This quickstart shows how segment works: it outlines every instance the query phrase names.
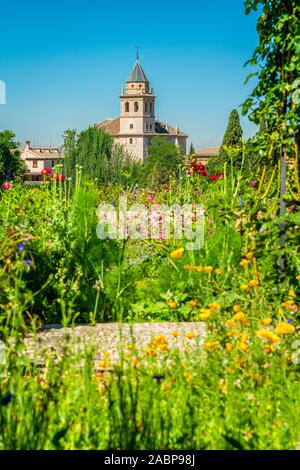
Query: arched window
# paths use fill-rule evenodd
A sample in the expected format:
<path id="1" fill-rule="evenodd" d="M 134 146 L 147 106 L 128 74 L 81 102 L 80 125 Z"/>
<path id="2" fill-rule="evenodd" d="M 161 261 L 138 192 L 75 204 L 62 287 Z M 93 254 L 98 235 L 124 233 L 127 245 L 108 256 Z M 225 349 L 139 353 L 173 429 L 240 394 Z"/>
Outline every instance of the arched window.
<path id="1" fill-rule="evenodd" d="M 148 113 L 148 102 L 145 102 L 145 113 Z"/>
<path id="2" fill-rule="evenodd" d="M 154 103 L 150 102 L 150 112 L 152 115 L 153 111 L 153 104 Z"/>
<path id="3" fill-rule="evenodd" d="M 130 145 L 131 144 L 133 143 L 133 139 L 131 137 L 129 140 Z"/>
<path id="4" fill-rule="evenodd" d="M 130 124 L 129 127 L 131 129 L 133 129 L 133 124 Z"/>
<path id="5" fill-rule="evenodd" d="M 129 102 L 125 102 L 125 112 L 129 112 Z"/>
<path id="6" fill-rule="evenodd" d="M 134 105 L 134 111 L 137 112 L 139 108 L 139 106 L 138 102 L 135 102 Z"/>

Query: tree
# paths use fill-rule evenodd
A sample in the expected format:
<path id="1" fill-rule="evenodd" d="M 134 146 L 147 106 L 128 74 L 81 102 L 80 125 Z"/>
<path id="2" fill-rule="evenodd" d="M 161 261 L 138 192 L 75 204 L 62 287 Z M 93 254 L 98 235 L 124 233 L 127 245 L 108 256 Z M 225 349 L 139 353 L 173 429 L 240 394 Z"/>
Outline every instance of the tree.
<path id="1" fill-rule="evenodd" d="M 242 154 L 242 140 L 243 132 L 241 127 L 239 115 L 236 109 L 233 109 L 230 114 L 228 124 L 223 140 L 220 150 L 219 157 L 220 161 L 224 164 L 226 161 L 229 165 L 231 162 L 231 155 L 234 154 L 234 166 L 240 166 Z"/>
<path id="2" fill-rule="evenodd" d="M 245 0 L 246 14 L 257 10 L 258 6 L 262 5 L 263 9 L 262 13 L 258 20 L 257 27 L 259 38 L 259 43 L 248 63 L 256 68 L 256 72 L 249 74 L 248 81 L 251 77 L 256 76 L 256 85 L 250 96 L 243 105 L 243 114 L 247 114 L 252 121 L 258 125 L 263 121 L 265 126 L 265 132 L 256 135 L 254 141 L 257 151 L 261 156 L 261 176 L 259 188 L 262 188 L 268 174 L 268 169 L 275 169 L 269 178 L 273 178 L 278 168 L 278 161 L 281 149 L 292 160 L 294 168 L 294 187 L 299 195 L 294 194 L 295 198 L 299 199 L 300 190 L 299 167 L 300 121 L 300 56 L 299 52 L 300 42 L 299 28 L 300 8 L 299 0 Z M 282 165 L 284 160 L 280 160 Z"/>
<path id="3" fill-rule="evenodd" d="M 151 140 L 151 144 L 149 147 L 149 151 L 146 166 L 150 173 L 157 172 L 158 176 L 158 182 L 165 182 L 169 180 L 170 176 L 177 175 L 178 171 L 179 164 L 183 162 L 183 156 L 179 148 L 175 145 L 167 141 L 162 137 L 155 137 Z"/>
<path id="4" fill-rule="evenodd" d="M 64 171 L 67 177 L 74 177 L 75 173 L 75 169 L 77 162 L 77 133 L 75 129 L 66 130 L 63 136 L 64 138 Z"/>
<path id="5" fill-rule="evenodd" d="M 230 114 L 227 128 L 225 132 L 222 144 L 220 150 L 219 155 L 210 162 L 207 166 L 209 173 L 219 171 L 223 171 L 224 166 L 225 162 L 228 166 L 232 165 L 236 168 L 241 168 L 243 143 L 242 141 L 243 131 L 240 122 L 238 111 L 235 109 L 233 109 Z"/>
<path id="6" fill-rule="evenodd" d="M 103 170 L 106 166 L 105 163 L 111 159 L 113 146 L 113 136 L 104 132 L 103 130 L 96 127 L 89 127 L 89 128 L 81 132 L 78 139 L 77 146 L 78 155 L 77 158 L 78 163 L 83 169 L 83 174 L 88 178 L 97 178 L 99 181 L 103 179 Z"/>
<path id="7" fill-rule="evenodd" d="M 19 144 L 15 140 L 15 135 L 12 131 L 8 130 L 0 131 L 0 184 L 4 183 L 7 180 L 21 180 L 26 170 L 25 164 L 20 158 Z"/>
<path id="8" fill-rule="evenodd" d="M 194 143 L 191 143 L 190 148 L 189 155 L 191 155 L 195 154 L 195 150 L 193 144 Z"/>

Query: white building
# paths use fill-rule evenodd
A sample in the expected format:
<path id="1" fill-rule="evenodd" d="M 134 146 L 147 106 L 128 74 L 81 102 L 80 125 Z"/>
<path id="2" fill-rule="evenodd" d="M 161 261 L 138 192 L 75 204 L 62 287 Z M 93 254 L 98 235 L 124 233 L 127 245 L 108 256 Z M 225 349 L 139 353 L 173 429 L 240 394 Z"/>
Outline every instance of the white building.
<path id="1" fill-rule="evenodd" d="M 144 161 L 145 161 L 148 153 L 148 147 L 153 137 L 158 136 L 162 136 L 167 140 L 182 148 L 183 152 L 186 153 L 186 144 L 188 135 L 180 131 L 178 125 L 174 128 L 168 124 L 160 122 L 155 119 L 155 96 L 153 88 L 150 90 L 149 82 L 141 65 L 138 56 L 136 62 L 130 74 L 126 83 L 126 89 L 122 88 L 122 92 L 120 96 L 120 115 L 118 118 L 106 120 L 96 124 L 96 126 L 113 135 L 116 142 L 121 144 L 133 155 Z"/>
<path id="2" fill-rule="evenodd" d="M 21 151 L 21 159 L 25 162 L 26 168 L 26 179 L 30 181 L 36 181 L 43 180 L 42 171 L 47 169 L 51 170 L 56 164 L 58 164 L 63 156 L 61 148 L 41 147 L 31 147 L 30 141 L 26 141 L 25 146 Z"/>

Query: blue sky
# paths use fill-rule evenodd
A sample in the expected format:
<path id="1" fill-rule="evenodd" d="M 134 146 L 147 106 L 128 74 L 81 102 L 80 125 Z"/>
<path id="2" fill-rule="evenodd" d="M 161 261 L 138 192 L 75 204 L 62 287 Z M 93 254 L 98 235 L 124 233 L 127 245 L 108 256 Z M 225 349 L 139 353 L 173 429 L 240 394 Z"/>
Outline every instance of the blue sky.
<path id="1" fill-rule="evenodd" d="M 135 46 L 139 45 L 142 65 L 157 95 L 156 113 L 158 118 L 178 126 L 189 135 L 196 148 L 218 145 L 222 139 L 231 109 L 240 105 L 253 88 L 254 83 L 243 85 L 245 79 L 250 70 L 244 68 L 244 63 L 250 58 L 257 43 L 256 18 L 254 14 L 244 16 L 243 0 L 198 0 L 151 2 L 132 0 L 128 1 L 76 0 L 36 0 L 2 2 L 0 14 L 0 79 L 7 83 L 7 105 L 0 105 L 0 129 L 12 128 L 20 142 L 29 139 L 36 144 L 45 145 L 62 143 L 61 136 L 64 130 L 70 128 L 83 129 L 97 121 L 118 116 L 119 110 L 118 95 L 135 61 Z M 241 118 L 246 137 L 252 135 L 256 128 L 245 118 Z"/>

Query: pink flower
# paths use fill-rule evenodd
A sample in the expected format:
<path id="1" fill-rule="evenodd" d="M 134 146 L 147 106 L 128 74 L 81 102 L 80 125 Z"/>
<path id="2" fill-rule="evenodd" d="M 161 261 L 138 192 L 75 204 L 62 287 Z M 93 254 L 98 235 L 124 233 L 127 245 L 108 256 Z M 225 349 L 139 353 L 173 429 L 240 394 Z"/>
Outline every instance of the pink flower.
<path id="1" fill-rule="evenodd" d="M 268 362 L 264 364 L 264 368 L 267 369 L 271 368 L 269 367 L 271 366 L 269 362 Z"/>
<path id="2" fill-rule="evenodd" d="M 219 179 L 223 179 L 224 177 L 224 173 L 222 172 L 220 173 L 219 173 L 218 177 Z"/>
<path id="3" fill-rule="evenodd" d="M 13 184 L 6 182 L 8 183 L 4 183 L 0 186 L 5 190 L 9 190 L 12 189 L 13 185 Z"/>

